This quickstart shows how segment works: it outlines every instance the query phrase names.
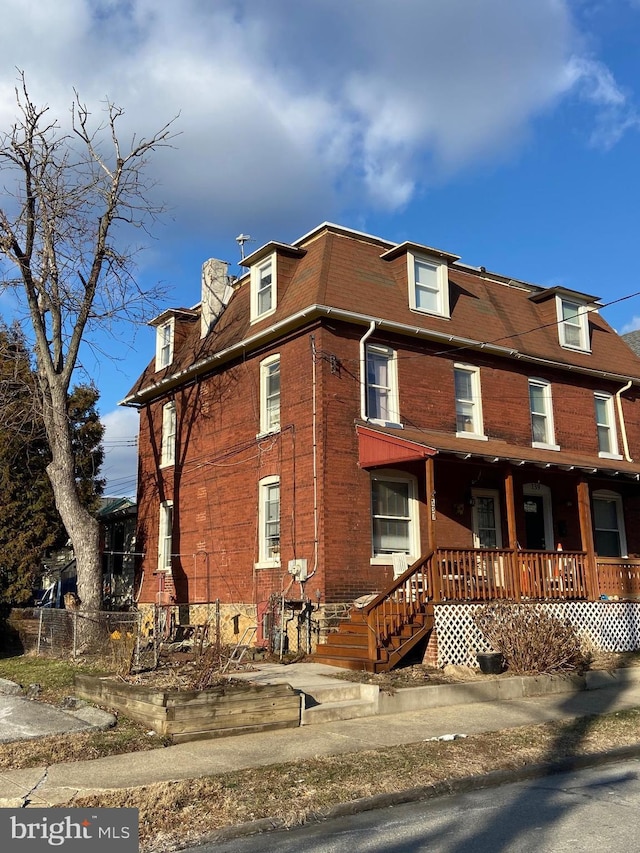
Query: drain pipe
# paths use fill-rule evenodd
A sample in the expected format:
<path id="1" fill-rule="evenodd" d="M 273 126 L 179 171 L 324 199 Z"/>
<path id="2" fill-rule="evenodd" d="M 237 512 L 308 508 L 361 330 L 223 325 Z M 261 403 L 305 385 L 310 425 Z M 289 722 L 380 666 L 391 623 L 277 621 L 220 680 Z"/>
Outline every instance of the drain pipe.
<path id="1" fill-rule="evenodd" d="M 366 394 L 367 390 L 366 371 L 366 341 L 372 334 L 376 327 L 377 321 L 372 320 L 367 331 L 360 340 L 359 344 L 360 350 L 360 415 L 362 420 L 367 420 L 367 403 Z"/>
<path id="2" fill-rule="evenodd" d="M 618 412 L 623 443 L 624 455 L 625 460 L 629 462 L 633 462 L 633 460 L 630 456 L 626 429 L 622 407 L 621 395 L 627 391 L 633 384 L 632 380 L 629 380 L 626 385 L 616 392 L 615 396 Z"/>

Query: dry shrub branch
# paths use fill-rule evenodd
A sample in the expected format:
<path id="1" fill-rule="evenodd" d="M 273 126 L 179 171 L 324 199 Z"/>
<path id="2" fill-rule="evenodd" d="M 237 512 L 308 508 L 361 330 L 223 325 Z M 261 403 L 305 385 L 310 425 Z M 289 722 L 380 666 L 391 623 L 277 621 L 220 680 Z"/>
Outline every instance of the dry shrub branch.
<path id="1" fill-rule="evenodd" d="M 584 669 L 586 662 L 580 638 L 570 622 L 552 616 L 540 606 L 502 602 L 481 606 L 473 616 L 475 624 L 495 650 L 502 653 L 506 665 L 511 672 L 559 673 Z"/>

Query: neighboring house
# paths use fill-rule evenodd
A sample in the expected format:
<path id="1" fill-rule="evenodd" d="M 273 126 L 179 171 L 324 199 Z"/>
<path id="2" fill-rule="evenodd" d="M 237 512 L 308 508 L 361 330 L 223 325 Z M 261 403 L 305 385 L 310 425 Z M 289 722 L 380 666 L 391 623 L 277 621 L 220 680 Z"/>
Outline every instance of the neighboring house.
<path id="1" fill-rule="evenodd" d="M 130 607 L 134 604 L 135 569 L 136 556 L 135 551 L 137 517 L 136 503 L 127 497 L 102 497 L 96 516 L 100 525 L 100 546 L 103 568 L 103 604 L 105 610 L 118 610 Z M 52 607 L 64 607 L 64 593 L 77 591 L 77 568 L 73 550 L 70 544 L 50 553 L 43 562 L 42 592 L 38 601 L 39 606 Z"/>
<path id="2" fill-rule="evenodd" d="M 136 502 L 126 497 L 103 497 L 97 515 L 100 524 L 101 548 L 103 567 L 103 602 L 106 610 L 118 610 L 134 605 L 135 564 L 136 560 L 135 550 L 137 519 Z"/>
<path id="3" fill-rule="evenodd" d="M 225 263 L 211 260 L 204 265 L 202 305 L 166 311 L 153 322 L 158 334 L 155 357 L 123 402 L 140 410 L 138 526 L 137 550 L 144 552 L 139 604 L 181 604 L 183 621 L 199 621 L 213 600 L 231 637 L 253 622 L 260 643 L 275 626 L 297 626 L 301 646 L 310 644 L 320 615 L 331 616 L 366 594 L 385 593 L 363 608 L 366 651 L 324 651 L 326 659 L 382 667 L 402 656 L 388 649 L 393 634 L 406 630 L 414 643 L 453 610 L 432 606 L 499 599 L 596 602 L 603 596 L 628 598 L 639 592 L 640 512 L 640 361 L 598 313 L 598 298 L 561 287 L 543 288 L 460 263 L 458 256 L 414 242 L 396 243 L 326 223 L 289 245 L 273 241 L 244 259 L 245 275 L 230 279 Z M 438 630 L 441 648 L 448 632 L 463 659 L 471 641 L 443 624 Z"/>

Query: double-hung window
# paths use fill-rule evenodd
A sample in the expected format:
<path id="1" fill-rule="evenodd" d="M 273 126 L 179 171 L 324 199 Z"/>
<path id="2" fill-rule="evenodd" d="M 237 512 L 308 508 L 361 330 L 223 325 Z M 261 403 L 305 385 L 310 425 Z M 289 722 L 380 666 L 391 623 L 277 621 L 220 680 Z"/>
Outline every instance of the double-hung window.
<path id="1" fill-rule="evenodd" d="M 276 256 L 272 255 L 251 268 L 251 321 L 258 320 L 271 314 L 275 311 L 277 302 L 276 275 Z"/>
<path id="2" fill-rule="evenodd" d="M 529 379 L 529 392 L 532 438 L 532 446 L 545 449 L 560 450 L 559 446 L 555 442 L 551 386 L 549 382 L 539 379 Z"/>
<path id="3" fill-rule="evenodd" d="M 595 412 L 598 442 L 599 456 L 605 458 L 621 458 L 619 454 L 617 436 L 614 403 L 612 395 L 602 392 L 597 392 L 594 394 L 595 406 Z"/>
<path id="4" fill-rule="evenodd" d="M 414 559 L 419 555 L 418 528 L 418 503 L 416 495 L 416 480 L 409 475 L 391 471 L 385 471 L 372 476 L 371 483 L 372 529 L 372 563 L 390 563 L 392 555 L 396 553 L 403 553 Z"/>
<path id="5" fill-rule="evenodd" d="M 449 317 L 448 269 L 447 264 L 427 257 L 421 257 L 410 252 L 406 255 L 408 260 L 409 298 L 410 306 L 413 310 L 441 316 Z"/>
<path id="6" fill-rule="evenodd" d="M 280 566 L 280 481 L 278 476 L 263 478 L 259 483 L 259 524 L 258 567 L 264 568 Z"/>
<path id="7" fill-rule="evenodd" d="M 261 362 L 260 367 L 260 434 L 266 434 L 280 430 L 280 355 L 274 355 Z"/>
<path id="8" fill-rule="evenodd" d="M 161 466 L 163 467 L 175 464 L 176 438 L 176 409 L 175 402 L 171 401 L 163 406 L 162 436 L 161 445 Z"/>
<path id="9" fill-rule="evenodd" d="M 158 571 L 170 572 L 172 567 L 172 543 L 173 521 L 173 503 L 170 501 L 166 501 L 160 504 L 159 527 L 158 556 Z"/>
<path id="10" fill-rule="evenodd" d="M 156 351 L 155 370 L 158 371 L 170 365 L 173 360 L 174 336 L 174 321 L 173 318 L 156 327 Z"/>
<path id="11" fill-rule="evenodd" d="M 396 353 L 391 348 L 379 345 L 368 345 L 366 349 L 366 418 L 381 424 L 400 425 L 397 379 L 397 370 Z"/>
<path id="12" fill-rule="evenodd" d="M 483 424 L 479 368 L 470 365 L 456 364 L 454 368 L 454 379 L 456 414 L 456 433 L 459 437 L 478 438 L 486 439 L 483 430 Z"/>
<path id="13" fill-rule="evenodd" d="M 560 346 L 571 349 L 586 351 L 590 350 L 588 322 L 588 307 L 583 303 L 557 295 L 556 300 Z"/>

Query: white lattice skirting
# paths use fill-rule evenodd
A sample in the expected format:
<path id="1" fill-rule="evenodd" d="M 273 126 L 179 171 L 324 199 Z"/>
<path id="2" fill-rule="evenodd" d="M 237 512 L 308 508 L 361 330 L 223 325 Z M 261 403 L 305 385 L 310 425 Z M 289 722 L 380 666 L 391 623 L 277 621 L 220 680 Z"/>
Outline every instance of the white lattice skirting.
<path id="1" fill-rule="evenodd" d="M 549 602 L 538 605 L 552 615 L 571 622 L 577 631 L 599 651 L 630 651 L 640 649 L 640 602 L 599 601 L 595 602 Z M 489 650 L 487 645 L 473 620 L 473 614 L 480 605 L 460 604 L 435 605 L 435 622 L 438 644 L 438 666 L 453 664 L 471 666 L 476 666 L 476 652 Z"/>

